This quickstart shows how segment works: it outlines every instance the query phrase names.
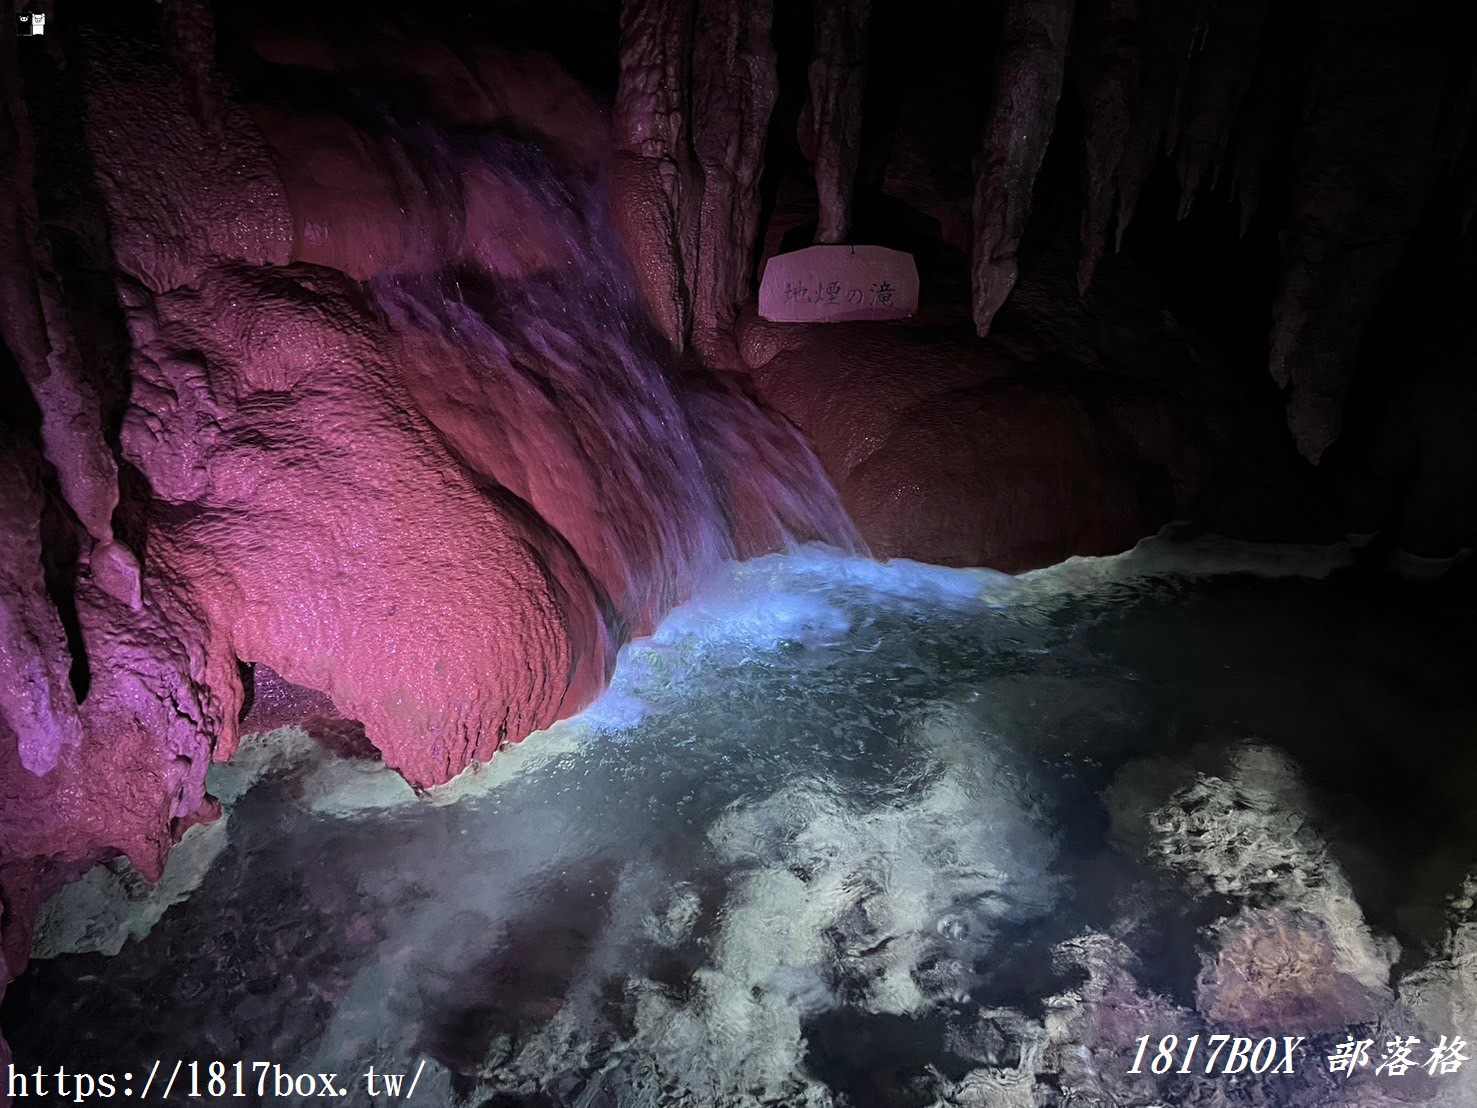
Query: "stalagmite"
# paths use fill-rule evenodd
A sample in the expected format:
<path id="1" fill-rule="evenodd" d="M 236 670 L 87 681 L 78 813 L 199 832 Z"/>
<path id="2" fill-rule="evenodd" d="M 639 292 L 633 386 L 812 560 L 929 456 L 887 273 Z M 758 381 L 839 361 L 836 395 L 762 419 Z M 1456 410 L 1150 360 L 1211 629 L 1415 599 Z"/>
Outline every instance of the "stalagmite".
<path id="1" fill-rule="evenodd" d="M 758 187 L 769 120 L 777 97 L 776 57 L 771 40 L 772 0 L 698 0 L 692 71 L 693 147 L 702 173 L 703 193 L 698 224 L 698 263 L 695 284 L 694 326 L 696 343 L 718 361 L 726 357 L 726 343 L 717 337 L 727 331 L 750 290 L 760 211 Z"/>
<path id="2" fill-rule="evenodd" d="M 976 164 L 972 273 L 973 317 L 978 334 L 987 335 L 995 315 L 1014 287 L 1018 271 L 1016 253 L 1030 215 L 1034 182 L 1051 135 L 1062 86 L 1064 61 L 1073 11 L 1073 0 L 1012 0 L 1005 10 L 1001 50 L 995 68 L 994 103 Z"/>
<path id="3" fill-rule="evenodd" d="M 860 153 L 862 110 L 866 79 L 866 58 L 871 0 L 817 0 L 815 16 L 815 55 L 809 69 L 811 142 L 818 198 L 817 243 L 843 243 L 850 231 L 854 185 Z"/>
<path id="4" fill-rule="evenodd" d="M 1189 85 L 1180 101 L 1180 115 L 1177 133 L 1176 163 L 1181 189 L 1179 217 L 1186 216 L 1207 174 L 1213 186 L 1221 171 L 1237 113 L 1254 77 L 1262 27 L 1268 12 L 1269 0 L 1255 0 L 1247 3 L 1220 6 L 1206 32 L 1203 46 L 1194 56 Z"/>
<path id="5" fill-rule="evenodd" d="M 620 74 L 613 112 L 614 153 L 611 214 L 634 264 L 649 309 L 673 346 L 680 351 L 692 324 L 689 283 L 696 265 L 696 209 L 702 186 L 691 156 L 688 100 L 693 28 L 693 0 L 626 0 L 621 13 Z"/>

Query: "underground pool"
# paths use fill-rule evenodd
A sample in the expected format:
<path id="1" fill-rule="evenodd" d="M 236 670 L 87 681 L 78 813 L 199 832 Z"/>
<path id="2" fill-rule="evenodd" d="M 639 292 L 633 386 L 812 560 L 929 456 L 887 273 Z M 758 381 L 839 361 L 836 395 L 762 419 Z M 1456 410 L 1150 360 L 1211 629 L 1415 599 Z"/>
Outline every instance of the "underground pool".
<path id="1" fill-rule="evenodd" d="M 621 655 L 613 685 L 591 708 L 421 796 L 377 760 L 331 751 L 294 728 L 253 737 L 209 778 L 224 818 L 190 830 L 155 887 L 120 862 L 96 868 L 42 910 L 32 963 L 4 998 L 16 1070 L 124 1075 L 157 1099 L 174 1066 L 172 1103 L 249 1103 L 326 1079 L 347 1103 L 398 1104 L 415 1078 L 415 1102 L 486 1106 L 1143 1106 L 1473 1104 L 1469 1071 L 1428 1058 L 1474 1028 L 1477 985 L 1472 642 L 1455 595 L 1363 574 L 1348 551 L 1158 538 L 1116 558 L 1080 559 L 1020 577 L 849 557 L 815 545 L 734 565 Z M 1388 1040 L 1414 1039 L 1409 1069 L 1378 1068 Z M 1372 1040 L 1366 1066 L 1330 1063 L 1349 1040 Z"/>

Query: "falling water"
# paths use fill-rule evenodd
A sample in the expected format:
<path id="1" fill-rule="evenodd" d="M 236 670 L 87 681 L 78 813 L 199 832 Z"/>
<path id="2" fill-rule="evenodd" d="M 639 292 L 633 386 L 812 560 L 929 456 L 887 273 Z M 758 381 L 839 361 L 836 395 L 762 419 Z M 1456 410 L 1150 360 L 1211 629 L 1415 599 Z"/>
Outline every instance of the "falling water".
<path id="1" fill-rule="evenodd" d="M 564 535 L 633 632 L 609 692 L 588 710 L 423 798 L 376 760 L 339 757 L 295 730 L 256 738 L 210 776 L 226 817 L 190 831 L 156 889 L 120 862 L 93 871 L 46 906 L 32 966 L 6 993 L 4 1019 L 20 1067 L 145 1075 L 152 1061 L 271 1062 L 294 1074 L 336 1074 L 354 1104 L 370 1103 L 363 1073 L 423 1074 L 418 1103 L 537 1108 L 895 1108 L 1123 1104 L 1307 1106 L 1353 1103 L 1320 1086 L 1316 1053 L 1388 1010 L 1401 971 L 1400 1018 L 1455 1033 L 1477 1016 L 1477 986 L 1442 898 L 1461 908 L 1471 835 L 1470 653 L 1412 639 L 1402 597 L 1239 575 L 1209 580 L 1153 553 L 1076 563 L 1025 579 L 855 558 L 856 534 L 804 441 L 728 382 L 679 376 L 648 324 L 591 190 L 523 142 L 401 129 L 403 159 L 449 213 L 431 265 L 386 266 L 370 287 L 397 336 L 406 380 L 444 441 L 492 495 L 516 497 Z M 1239 926 L 1327 949 L 1337 987 L 1311 980 L 1289 1005 L 1313 1055 L 1296 1079 L 1126 1076 L 1135 1036 L 1193 1024 L 1206 1008 L 1249 1020 L 1232 989 L 1207 992 L 1204 975 Z M 474 206 L 502 196 L 541 221 L 522 243 L 464 235 Z M 1470 1080 L 1458 1078 L 1447 1104 L 1472 1103 Z M 808 538 L 832 545 L 751 557 Z M 1360 1105 L 1395 1104 L 1364 1083 Z M 1447 758 L 1440 775 L 1422 774 L 1424 755 Z M 1412 880 L 1407 857 L 1433 858 Z M 1392 803 L 1391 779 L 1413 787 Z"/>
<path id="2" fill-rule="evenodd" d="M 467 208 L 501 199 L 537 223 L 491 242 L 444 233 L 445 266 L 433 272 L 393 272 L 372 283 L 375 297 L 404 347 L 406 374 L 420 403 L 462 462 L 473 472 L 530 505 L 571 544 L 636 633 L 645 632 L 725 560 L 774 550 L 796 541 L 820 540 L 853 551 L 861 544 L 829 481 L 803 437 L 779 417 L 763 410 L 732 383 L 676 373 L 670 351 L 648 320 L 627 264 L 592 184 L 554 165 L 536 146 L 498 134 L 451 139 L 422 125 L 398 131 L 400 148 L 455 227 L 477 227 Z"/>

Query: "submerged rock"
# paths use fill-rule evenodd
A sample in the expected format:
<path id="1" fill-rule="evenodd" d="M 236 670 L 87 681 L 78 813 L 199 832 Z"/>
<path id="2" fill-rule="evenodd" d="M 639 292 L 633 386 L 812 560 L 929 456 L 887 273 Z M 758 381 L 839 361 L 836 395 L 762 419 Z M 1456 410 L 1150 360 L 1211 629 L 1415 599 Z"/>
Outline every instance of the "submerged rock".
<path id="1" fill-rule="evenodd" d="M 1394 940 L 1373 935 L 1344 873 L 1313 825 L 1315 812 L 1295 764 L 1281 751 L 1257 744 L 1234 747 L 1217 774 L 1174 763 L 1141 763 L 1120 773 L 1109 801 L 1120 837 L 1187 881 L 1199 896 L 1224 900 L 1239 910 L 1209 927 L 1196 1004 L 1207 1018 L 1239 1029 L 1289 1033 L 1314 1033 L 1375 1019 L 1391 1005 L 1390 974 L 1399 952 Z M 1156 791 L 1171 788 L 1169 800 L 1152 808 Z"/>

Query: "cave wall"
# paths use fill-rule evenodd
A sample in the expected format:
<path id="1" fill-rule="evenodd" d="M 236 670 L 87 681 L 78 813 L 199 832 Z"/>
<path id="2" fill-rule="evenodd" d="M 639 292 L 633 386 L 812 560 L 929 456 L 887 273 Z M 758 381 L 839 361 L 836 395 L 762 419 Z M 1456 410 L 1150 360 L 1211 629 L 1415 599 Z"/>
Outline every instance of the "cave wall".
<path id="1" fill-rule="evenodd" d="M 597 696 L 621 641 L 651 629 L 715 562 L 814 537 L 883 555 L 1015 570 L 1123 549 L 1175 517 L 1246 537 L 1321 542 L 1355 529 L 1438 559 L 1477 543 L 1474 351 L 1465 321 L 1477 274 L 1470 230 L 1477 194 L 1473 12 L 1452 2 L 1416 16 L 1395 1 L 1002 0 L 992 5 L 884 0 L 627 0 L 366 11 L 335 5 L 56 2 L 44 44 L 0 30 L 0 467 L 0 933 L 1 979 L 23 967 L 38 899 L 91 863 L 121 853 L 152 875 L 185 826 L 214 814 L 203 777 L 236 747 L 255 665 L 314 693 L 416 785 L 434 785 Z M 907 249 L 923 277 L 920 311 L 906 323 L 786 326 L 758 319 L 754 293 L 766 257 L 816 241 Z"/>
<path id="2" fill-rule="evenodd" d="M 769 255 L 817 241 L 878 242 L 915 253 L 926 289 L 918 327 L 875 332 L 897 367 L 958 357 L 950 341 L 922 354 L 923 326 L 960 328 L 966 317 L 981 341 L 964 360 L 1062 355 L 1120 378 L 1165 385 L 1165 410 L 1191 407 L 1180 433 L 1205 449 L 1149 481 L 1176 487 L 1171 513 L 1253 537 L 1292 537 L 1302 517 L 1307 538 L 1356 529 L 1427 557 L 1447 557 L 1470 545 L 1476 530 L 1460 447 L 1413 396 L 1434 390 L 1464 415 L 1472 411 L 1471 374 L 1437 367 L 1469 360 L 1456 314 L 1434 320 L 1415 305 L 1474 285 L 1468 257 L 1449 248 L 1465 238 L 1472 201 L 1472 12 L 1449 3 L 1416 20 L 1398 3 L 1184 4 L 1145 0 L 902 5 L 819 1 L 774 12 L 775 64 L 755 68 L 731 48 L 727 79 L 746 82 L 758 111 L 730 113 L 730 126 L 761 131 L 771 102 L 760 184 L 765 230 L 754 252 L 745 216 L 732 237 L 699 226 L 704 180 L 691 123 L 703 97 L 692 70 L 699 33 L 717 25 L 692 3 L 626 4 L 616 104 L 626 176 L 618 172 L 614 203 L 630 224 L 623 236 L 667 335 L 680 350 L 695 333 L 724 335 Z M 915 454 L 962 486 L 1031 488 L 1027 466 L 961 459 L 957 433 L 909 432 Z M 1054 425 L 1050 407 L 1031 421 L 991 412 L 989 439 L 1016 433 L 1025 457 L 1032 441 L 1120 438 L 1106 416 L 1079 430 Z M 1385 327 L 1422 326 L 1422 355 L 1391 372 L 1367 342 Z M 852 339 L 816 336 L 805 362 L 811 391 L 844 386 L 824 368 L 840 364 Z M 867 515 L 906 513 L 914 476 L 893 467 L 884 506 L 858 491 L 847 503 Z M 725 252 L 732 294 L 697 299 L 699 258 Z M 910 385 L 893 394 L 867 391 L 842 418 L 864 425 L 873 411 L 917 402 Z M 1397 425 L 1370 430 L 1372 396 L 1401 397 Z M 954 535 L 949 556 L 974 561 L 1000 555 Z M 1115 544 L 1066 541 L 1070 523 L 1042 523 L 1061 532 L 1057 555 Z M 760 384 L 780 371 L 741 357 L 739 368 Z M 853 458 L 825 456 L 844 493 Z M 818 444 L 834 437 L 836 426 L 799 423 Z M 1341 436 L 1350 396 L 1361 406 L 1354 434 Z M 1174 336 L 1157 355 L 1140 356 L 1159 330 Z M 728 343 L 704 344 L 706 362 L 728 358 Z M 1131 440 L 1111 461 L 1148 460 Z M 870 535 L 879 554 L 903 552 L 880 532 Z M 1437 489 L 1434 468 L 1464 474 Z M 1126 508 L 1125 532 L 1151 518 Z M 1105 336 L 1108 313 L 1120 313 L 1119 336 Z M 1062 281 L 1065 254 L 1074 254 L 1075 281 Z M 1013 530 L 986 510 L 983 526 Z M 1043 505 L 1043 521 L 1067 517 Z"/>

